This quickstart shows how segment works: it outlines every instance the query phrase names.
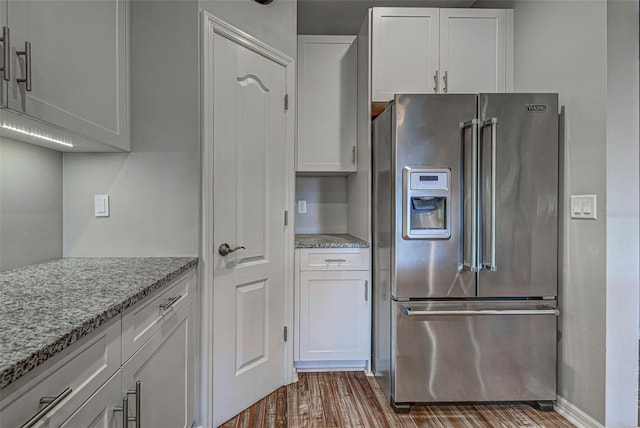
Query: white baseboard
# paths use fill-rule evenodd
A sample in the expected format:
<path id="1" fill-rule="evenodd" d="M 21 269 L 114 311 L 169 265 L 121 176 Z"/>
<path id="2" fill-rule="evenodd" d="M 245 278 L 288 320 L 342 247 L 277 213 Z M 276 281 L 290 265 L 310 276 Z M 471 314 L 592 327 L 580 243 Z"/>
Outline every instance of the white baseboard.
<path id="1" fill-rule="evenodd" d="M 296 361 L 295 365 L 297 372 L 317 372 L 340 371 L 366 371 L 366 361 Z"/>
<path id="2" fill-rule="evenodd" d="M 578 427 L 585 428 L 603 428 L 605 427 L 580 409 L 562 397 L 558 396 L 557 399 L 555 409 L 558 413 Z"/>

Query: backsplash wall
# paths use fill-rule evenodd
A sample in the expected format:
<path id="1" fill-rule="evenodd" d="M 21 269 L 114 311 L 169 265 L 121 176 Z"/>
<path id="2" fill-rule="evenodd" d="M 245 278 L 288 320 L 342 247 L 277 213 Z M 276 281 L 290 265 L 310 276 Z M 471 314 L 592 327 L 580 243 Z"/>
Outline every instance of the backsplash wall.
<path id="1" fill-rule="evenodd" d="M 295 230 L 296 234 L 314 234 L 323 233 L 342 234 L 347 233 L 347 177 L 296 177 L 296 219 Z M 306 200 L 307 214 L 298 214 L 298 204 L 299 200 Z"/>
<path id="2" fill-rule="evenodd" d="M 48 260 L 60 258 L 62 254 L 62 153 L 41 147 L 0 137 L 0 270 L 8 270 Z"/>

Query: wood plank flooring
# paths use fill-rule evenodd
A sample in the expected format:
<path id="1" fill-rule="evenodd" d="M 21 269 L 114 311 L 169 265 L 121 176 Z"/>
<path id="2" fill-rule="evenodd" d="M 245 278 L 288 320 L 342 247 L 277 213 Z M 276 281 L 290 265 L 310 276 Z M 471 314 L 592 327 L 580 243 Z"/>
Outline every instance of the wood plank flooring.
<path id="1" fill-rule="evenodd" d="M 474 428 L 485 427 L 499 428 L 524 427 L 530 428 L 571 427 L 574 426 L 556 412 L 540 412 L 525 404 L 479 405 L 414 406 L 409 414 L 395 414 L 374 379 L 366 376 L 361 372 L 329 372 L 327 373 L 300 373 L 298 382 L 281 388 L 222 425 L 223 428 L 237 428 L 276 427 L 298 428 L 369 427 L 373 428 L 400 427 Z"/>

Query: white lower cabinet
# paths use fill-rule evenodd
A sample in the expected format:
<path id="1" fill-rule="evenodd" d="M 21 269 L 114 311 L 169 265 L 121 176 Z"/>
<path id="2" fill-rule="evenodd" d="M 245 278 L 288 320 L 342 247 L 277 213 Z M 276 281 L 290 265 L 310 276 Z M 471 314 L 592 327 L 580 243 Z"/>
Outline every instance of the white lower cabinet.
<path id="1" fill-rule="evenodd" d="M 295 353 L 296 365 L 300 370 L 345 369 L 363 368 L 367 366 L 370 356 L 370 324 L 371 320 L 369 256 L 369 249 L 344 249 L 305 249 L 297 250 L 296 264 L 297 328 Z M 309 263 L 308 260 L 327 260 L 323 263 Z M 352 260 L 361 260 L 356 266 Z"/>
<path id="2" fill-rule="evenodd" d="M 194 343 L 195 333 L 194 316 L 191 303 L 182 308 L 125 363 L 122 368 L 122 394 L 129 397 L 128 409 L 130 418 L 135 418 L 138 426 L 161 428 L 191 427 L 194 417 Z"/>
<path id="3" fill-rule="evenodd" d="M 164 428 L 191 427 L 195 416 L 194 396 L 195 336 L 195 307 L 192 295 L 195 289 L 195 270 L 191 269 L 151 296 L 130 308 L 122 315 L 113 319 L 93 333 L 84 337 L 36 369 L 0 391 L 0 428 L 29 426 L 40 427 L 99 427 L 104 428 L 143 427 Z"/>

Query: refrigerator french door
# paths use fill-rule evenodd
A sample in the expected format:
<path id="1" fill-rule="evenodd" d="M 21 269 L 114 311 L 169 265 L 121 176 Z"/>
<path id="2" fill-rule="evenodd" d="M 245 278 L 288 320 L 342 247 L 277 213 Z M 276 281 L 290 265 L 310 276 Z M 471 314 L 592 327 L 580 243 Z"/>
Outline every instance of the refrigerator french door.
<path id="1" fill-rule="evenodd" d="M 547 404 L 556 397 L 558 146 L 557 94 L 436 94 L 432 95 L 398 95 L 373 123 L 373 200 L 374 372 L 383 390 L 398 410 L 407 409 L 411 403 L 477 401 L 529 401 Z"/>

